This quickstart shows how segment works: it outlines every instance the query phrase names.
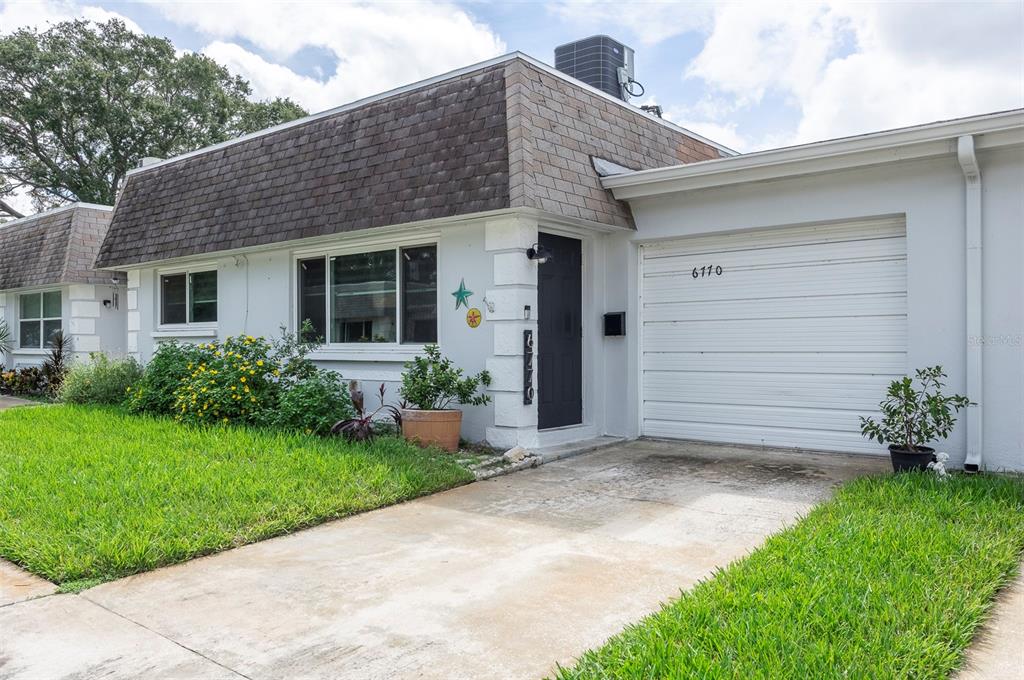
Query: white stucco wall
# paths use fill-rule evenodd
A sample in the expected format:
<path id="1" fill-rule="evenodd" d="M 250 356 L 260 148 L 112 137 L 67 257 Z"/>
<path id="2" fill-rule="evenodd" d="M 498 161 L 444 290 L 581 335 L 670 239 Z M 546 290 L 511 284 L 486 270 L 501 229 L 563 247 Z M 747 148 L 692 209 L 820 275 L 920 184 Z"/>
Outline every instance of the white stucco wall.
<path id="1" fill-rule="evenodd" d="M 164 331 L 159 328 L 157 297 L 158 266 L 129 272 L 129 307 L 128 344 L 143 362 L 151 357 L 159 341 L 173 338 L 200 342 L 242 334 L 277 337 L 282 325 L 295 329 L 296 304 L 295 257 L 314 257 L 316 252 L 365 244 L 367 250 L 386 248 L 397 242 L 411 244 L 437 242 L 438 246 L 438 342 L 442 350 L 469 374 L 484 370 L 494 343 L 494 327 L 483 299 L 493 281 L 492 258 L 484 249 L 484 221 L 469 221 L 430 231 L 394 232 L 386 236 L 350 235 L 312 246 L 307 245 L 250 253 L 240 256 L 198 258 L 196 262 L 212 263 L 218 271 L 218 321 L 215 328 L 207 330 Z M 324 348 L 313 356 L 321 366 L 339 371 L 346 379 L 360 380 L 369 407 L 377 407 L 376 391 L 380 383 L 386 383 L 388 401 L 399 402 L 397 390 L 404 363 L 417 354 L 417 346 L 393 345 L 386 346 L 369 343 L 353 349 Z M 493 404 L 479 407 L 464 407 L 463 437 L 472 440 L 484 440 L 486 428 L 493 423 Z M 475 329 L 466 325 L 466 307 L 455 310 L 455 299 L 451 294 L 463 280 L 471 291 L 470 306 L 482 310 L 485 321 Z"/>
<path id="2" fill-rule="evenodd" d="M 639 433 L 638 415 L 637 280 L 638 244 L 688 235 L 898 214 L 906 216 L 908 260 L 908 370 L 941 363 L 949 375 L 949 389 L 963 394 L 966 388 L 965 201 L 964 177 L 954 155 L 935 160 L 906 162 L 788 179 L 660 195 L 630 201 L 639 231 L 609 244 L 609 257 L 618 264 L 606 267 L 609 297 L 621 297 L 628 303 L 631 334 L 621 348 L 607 351 L 605 370 L 609 380 L 608 431 L 635 436 Z M 1018 148 L 979 153 L 983 181 L 984 343 L 984 465 L 990 469 L 1024 469 L 1024 357 L 1021 352 L 1024 329 L 1024 274 L 1020 263 L 1024 262 L 1024 158 Z M 949 452 L 955 464 L 965 459 L 964 417 L 942 449 Z M 612 402 L 622 393 L 629 402 L 624 409 L 614 408 Z M 624 379 L 630 387 L 620 391 L 615 383 Z"/>
<path id="3" fill-rule="evenodd" d="M 491 405 L 464 408 L 463 437 L 501 447 L 520 445 L 532 448 L 593 437 L 604 433 L 609 379 L 616 382 L 626 367 L 617 365 L 615 375 L 605 375 L 605 349 L 612 346 L 621 352 L 623 338 L 603 339 L 603 312 L 625 310 L 625 290 L 617 290 L 611 303 L 605 299 L 606 271 L 620 264 L 609 263 L 605 245 L 611 236 L 578 226 L 512 211 L 475 220 L 463 220 L 430 228 L 344 235 L 312 245 L 300 243 L 281 248 L 225 256 L 201 257 L 171 265 L 129 270 L 126 297 L 128 351 L 145 363 L 160 342 L 171 339 L 199 342 L 241 334 L 277 337 L 283 324 L 293 331 L 297 324 L 295 260 L 335 249 L 372 249 L 434 242 L 438 243 L 438 339 L 441 350 L 469 374 L 486 368 L 492 373 Z M 537 433 L 537 400 L 531 405 L 523 405 L 523 330 L 538 328 L 537 263 L 526 259 L 525 250 L 536 242 L 539 230 L 581 239 L 584 247 L 584 423 L 577 427 Z M 218 272 L 218 322 L 211 328 L 164 329 L 159 326 L 157 284 L 160 273 L 200 268 L 215 267 Z M 417 346 L 364 344 L 354 348 L 324 348 L 313 356 L 321 366 L 339 371 L 345 378 L 359 380 L 370 405 L 376 407 L 376 388 L 385 382 L 389 402 L 400 400 L 397 390 L 404 363 L 417 354 Z M 456 309 L 453 294 L 463 280 L 472 292 L 469 304 L 482 312 L 485 321 L 475 330 L 466 323 L 467 308 Z M 615 394 L 613 412 L 621 411 L 622 394 Z M 523 307 L 530 305 L 531 317 L 526 320 Z"/>

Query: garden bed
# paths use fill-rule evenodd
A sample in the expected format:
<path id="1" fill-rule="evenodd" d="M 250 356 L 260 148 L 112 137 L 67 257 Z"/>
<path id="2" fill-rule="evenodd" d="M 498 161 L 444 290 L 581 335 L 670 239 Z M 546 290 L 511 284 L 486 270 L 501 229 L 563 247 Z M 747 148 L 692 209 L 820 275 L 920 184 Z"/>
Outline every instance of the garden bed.
<path id="1" fill-rule="evenodd" d="M 472 480 L 474 476 L 451 457 L 424 450 L 396 438 L 381 437 L 368 444 L 235 426 L 190 427 L 166 418 L 129 415 L 115 408 L 56 405 L 43 408 L 17 408 L 0 413 L 0 555 L 68 589 L 159 567 L 456 486 Z"/>
<path id="2" fill-rule="evenodd" d="M 559 678 L 944 678 L 961 664 L 964 652 L 998 590 L 1013 577 L 1024 552 L 1024 478 L 955 475 L 945 482 L 928 473 L 859 479 L 844 486 L 832 500 L 816 508 L 797 525 L 769 539 L 763 547 L 725 569 L 583 657 L 574 668 L 560 669 Z"/>

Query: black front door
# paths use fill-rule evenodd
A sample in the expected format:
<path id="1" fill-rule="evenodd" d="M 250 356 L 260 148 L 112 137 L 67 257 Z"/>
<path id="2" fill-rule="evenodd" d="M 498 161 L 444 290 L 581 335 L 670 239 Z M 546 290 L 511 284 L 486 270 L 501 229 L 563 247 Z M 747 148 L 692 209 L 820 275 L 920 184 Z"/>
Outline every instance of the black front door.
<path id="1" fill-rule="evenodd" d="M 582 259 L 581 241 L 575 239 L 541 233 L 538 242 L 552 252 L 552 258 L 539 266 L 538 287 L 538 369 L 539 429 L 546 429 L 582 423 Z"/>

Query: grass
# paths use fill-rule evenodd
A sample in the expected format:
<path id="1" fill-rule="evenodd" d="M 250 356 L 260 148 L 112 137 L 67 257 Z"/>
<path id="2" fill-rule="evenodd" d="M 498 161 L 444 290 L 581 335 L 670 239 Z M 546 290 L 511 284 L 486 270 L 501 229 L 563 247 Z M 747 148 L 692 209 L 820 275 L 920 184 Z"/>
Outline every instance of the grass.
<path id="1" fill-rule="evenodd" d="M 444 455 L 425 451 L 394 438 L 381 438 L 370 444 L 352 444 L 345 441 L 234 427 L 190 428 L 168 419 L 132 416 L 115 409 L 56 405 L 8 409 L 0 414 L 0 555 L 72 591 L 122 576 L 159 567 L 459 485 L 473 479 L 471 474 Z"/>
<path id="2" fill-rule="evenodd" d="M 772 537 L 760 549 L 733 564 L 580 659 L 575 667 L 559 669 L 558 678 L 945 678 L 958 664 L 998 590 L 1014 575 L 1024 550 L 1024 478 L 958 475 L 943 483 L 926 474 L 856 479 L 844 486 L 832 500 L 818 507 L 795 526 Z"/>

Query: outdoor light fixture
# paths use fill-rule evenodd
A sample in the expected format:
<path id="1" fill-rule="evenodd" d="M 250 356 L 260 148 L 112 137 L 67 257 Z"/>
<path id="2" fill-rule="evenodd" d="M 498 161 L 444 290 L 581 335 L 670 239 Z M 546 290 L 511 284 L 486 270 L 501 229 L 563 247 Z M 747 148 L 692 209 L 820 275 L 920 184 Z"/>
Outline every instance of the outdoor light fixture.
<path id="1" fill-rule="evenodd" d="M 525 251 L 528 259 L 537 261 L 538 264 L 543 264 L 551 260 L 553 256 L 549 248 L 536 243 Z"/>

